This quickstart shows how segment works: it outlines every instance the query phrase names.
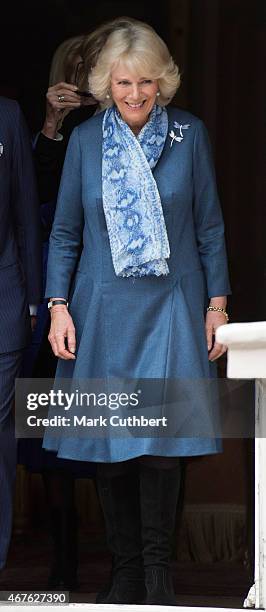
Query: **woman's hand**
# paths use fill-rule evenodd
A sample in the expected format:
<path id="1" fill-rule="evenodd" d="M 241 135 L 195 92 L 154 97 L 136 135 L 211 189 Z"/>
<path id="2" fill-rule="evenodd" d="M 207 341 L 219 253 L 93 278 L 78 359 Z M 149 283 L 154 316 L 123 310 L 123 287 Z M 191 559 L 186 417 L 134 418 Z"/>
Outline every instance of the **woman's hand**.
<path id="1" fill-rule="evenodd" d="M 207 341 L 208 348 L 209 354 L 209 360 L 214 361 L 220 357 L 220 356 L 226 352 L 227 348 L 226 346 L 221 344 L 216 341 L 215 340 L 213 344 L 213 338 L 218 327 L 227 323 L 227 321 L 223 313 L 219 312 L 211 311 L 207 311 L 205 325 Z"/>
<path id="2" fill-rule="evenodd" d="M 60 82 L 48 89 L 46 96 L 46 116 L 42 131 L 45 136 L 49 138 L 55 138 L 58 127 L 62 122 L 66 115 L 73 109 L 80 108 L 81 104 L 81 97 L 76 92 L 78 88 L 76 85 Z"/>
<path id="3" fill-rule="evenodd" d="M 76 348 L 75 329 L 72 318 L 68 311 L 67 306 L 61 305 L 56 305 L 51 308 L 51 326 L 48 338 L 55 356 L 66 360 L 75 359 L 75 355 L 74 355 Z M 67 347 L 66 349 L 65 341 L 67 341 Z"/>

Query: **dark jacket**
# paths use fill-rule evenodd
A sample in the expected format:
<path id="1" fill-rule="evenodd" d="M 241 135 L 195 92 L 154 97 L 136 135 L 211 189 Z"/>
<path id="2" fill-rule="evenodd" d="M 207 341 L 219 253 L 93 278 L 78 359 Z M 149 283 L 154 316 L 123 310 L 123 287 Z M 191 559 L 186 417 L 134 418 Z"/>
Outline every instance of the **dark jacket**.
<path id="1" fill-rule="evenodd" d="M 39 206 L 32 155 L 32 151 L 29 133 L 19 106 L 16 101 L 0 97 L 0 353 L 13 351 L 25 347 L 30 338 L 29 304 L 36 304 L 40 301 L 41 289 L 41 244 Z"/>

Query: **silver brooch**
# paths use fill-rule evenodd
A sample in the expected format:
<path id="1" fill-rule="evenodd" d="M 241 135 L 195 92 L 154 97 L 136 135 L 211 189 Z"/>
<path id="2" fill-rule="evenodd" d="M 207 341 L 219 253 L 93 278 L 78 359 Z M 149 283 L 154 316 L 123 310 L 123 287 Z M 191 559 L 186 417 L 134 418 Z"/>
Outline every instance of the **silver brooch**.
<path id="1" fill-rule="evenodd" d="M 3 154 L 4 148 L 2 143 L 0 141 L 0 158 Z"/>
<path id="2" fill-rule="evenodd" d="M 169 135 L 171 139 L 170 147 L 172 147 L 174 141 L 178 142 L 182 142 L 183 138 L 184 138 L 182 130 L 188 129 L 190 126 L 190 124 L 188 124 L 182 125 L 175 121 L 174 124 L 174 128 L 179 129 L 179 135 L 177 135 L 172 129 L 169 134 Z"/>

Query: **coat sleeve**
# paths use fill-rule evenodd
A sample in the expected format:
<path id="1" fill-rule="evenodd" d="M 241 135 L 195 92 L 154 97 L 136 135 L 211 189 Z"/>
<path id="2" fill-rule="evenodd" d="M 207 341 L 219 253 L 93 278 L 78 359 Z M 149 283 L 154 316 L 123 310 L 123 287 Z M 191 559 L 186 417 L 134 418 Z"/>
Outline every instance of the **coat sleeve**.
<path id="1" fill-rule="evenodd" d="M 81 168 L 81 156 L 78 127 L 72 133 L 67 150 L 59 191 L 54 222 L 50 238 L 49 247 L 49 253 L 47 273 L 47 280 L 45 297 L 62 297 L 68 299 L 69 291 L 73 274 L 80 255 L 80 251 L 82 243 L 84 220 L 82 201 Z"/>
<path id="2" fill-rule="evenodd" d="M 13 215 L 20 259 L 25 278 L 28 304 L 36 304 L 40 302 L 41 296 L 41 227 L 39 209 L 39 204 L 30 137 L 27 126 L 19 105 L 16 105 L 16 112 L 14 117 L 15 127 L 15 134 L 13 150 L 11 190 L 12 194 L 11 198 Z"/>
<path id="3" fill-rule="evenodd" d="M 206 278 L 208 296 L 211 297 L 227 295 L 231 293 L 228 271 L 226 251 L 224 235 L 224 226 L 220 204 L 217 192 L 215 172 L 214 167 L 210 142 L 207 131 L 203 123 L 199 121 L 196 128 L 195 133 L 193 156 L 193 187 L 194 191 L 193 204 L 193 212 L 198 249 L 201 262 Z"/>
<path id="4" fill-rule="evenodd" d="M 47 137 L 40 132 L 36 138 L 34 146 L 34 157 L 38 189 L 40 201 L 42 203 L 46 203 L 57 198 L 60 181 L 66 150 L 66 139 L 60 140 L 57 141 Z"/>

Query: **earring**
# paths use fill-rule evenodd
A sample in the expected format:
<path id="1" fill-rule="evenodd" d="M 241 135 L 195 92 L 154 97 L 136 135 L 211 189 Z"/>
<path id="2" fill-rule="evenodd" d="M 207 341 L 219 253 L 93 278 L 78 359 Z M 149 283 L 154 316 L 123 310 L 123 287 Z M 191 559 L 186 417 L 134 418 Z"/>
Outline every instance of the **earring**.
<path id="1" fill-rule="evenodd" d="M 160 96 L 160 92 L 159 90 L 156 94 L 157 98 L 158 97 Z"/>
<path id="2" fill-rule="evenodd" d="M 106 99 L 110 99 L 110 95 L 108 93 L 106 96 Z"/>

